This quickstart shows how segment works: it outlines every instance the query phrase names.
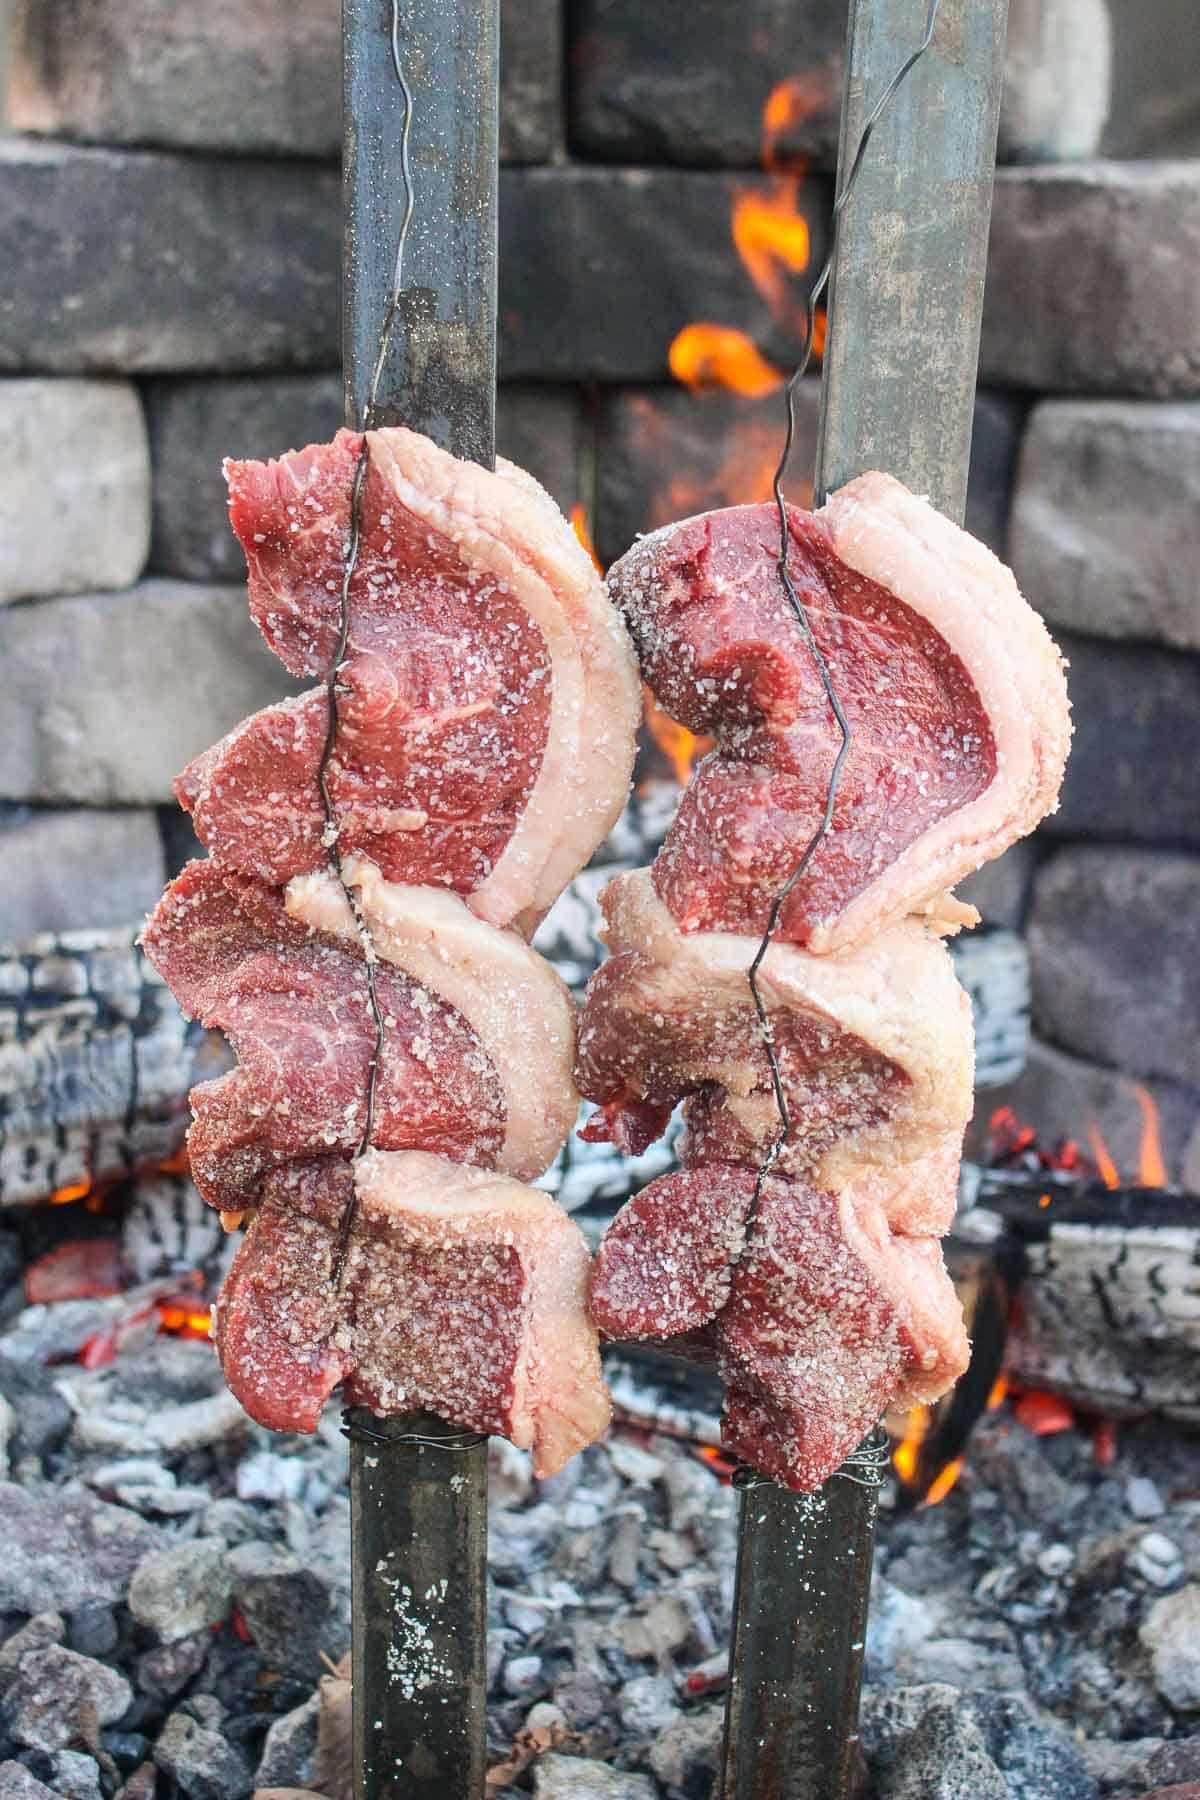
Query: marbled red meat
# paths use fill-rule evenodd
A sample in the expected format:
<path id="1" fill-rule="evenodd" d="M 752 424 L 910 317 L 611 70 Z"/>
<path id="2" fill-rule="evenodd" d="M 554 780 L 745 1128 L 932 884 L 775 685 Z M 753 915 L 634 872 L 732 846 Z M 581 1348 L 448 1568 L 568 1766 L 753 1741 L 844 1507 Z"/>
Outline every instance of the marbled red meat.
<path id="1" fill-rule="evenodd" d="M 591 1310 L 600 1330 L 612 1338 L 684 1339 L 714 1357 L 725 1385 L 723 1441 L 755 1469 L 797 1489 L 815 1488 L 846 1458 L 890 1404 L 910 1405 L 936 1397 L 964 1369 L 968 1352 L 960 1306 L 944 1271 L 937 1239 L 893 1234 L 876 1190 L 850 1181 L 838 1194 L 774 1175 L 766 1180 L 749 1228 L 757 1171 L 721 1163 L 711 1163 L 658 1179 L 627 1204 L 606 1235 L 592 1271 Z"/>
<path id="2" fill-rule="evenodd" d="M 1069 739 L 1069 716 L 1060 659 L 1040 620 L 1021 598 L 1010 574 L 985 549 L 887 476 L 866 475 L 841 490 L 815 516 L 789 508 L 789 570 L 851 729 L 851 747 L 839 781 L 831 829 L 784 908 L 776 936 L 820 953 L 851 946 L 907 912 L 927 910 L 961 922 L 962 910 L 945 904 L 945 889 L 1034 826 L 1055 803 Z M 694 775 L 654 869 L 656 889 L 684 929 L 762 932 L 773 900 L 819 828 L 840 737 L 816 664 L 786 599 L 777 569 L 778 519 L 773 505 L 736 507 L 686 520 L 641 539 L 609 572 L 610 589 L 630 624 L 646 678 L 666 711 L 695 732 L 716 732 L 720 742 Z"/>
<path id="3" fill-rule="evenodd" d="M 639 692 L 627 640 L 591 564 L 557 508 L 529 477 L 501 462 L 495 474 L 449 456 L 417 434 L 398 428 L 368 433 L 358 558 L 349 593 L 349 638 L 339 675 L 339 727 L 327 777 L 343 854 L 369 857 L 392 882 L 450 887 L 491 924 L 534 924 L 608 830 L 624 802 L 632 761 Z M 343 430 L 334 440 L 268 463 L 228 463 L 232 520 L 248 557 L 252 614 L 268 643 L 295 675 L 324 676 L 337 649 L 352 484 L 363 437 Z M 324 866 L 328 855 L 316 776 L 329 724 L 324 687 L 255 714 L 192 764 L 176 785 L 200 837 L 223 864 L 279 885 Z"/>
<path id="4" fill-rule="evenodd" d="M 336 1159 L 278 1170 L 264 1183 L 263 1204 L 236 1258 L 218 1306 L 216 1339 L 228 1383 L 251 1416 L 273 1429 L 315 1430 L 325 1399 L 341 1384 L 346 1402 L 390 1413 L 427 1409 L 474 1430 L 499 1433 L 533 1452 L 535 1473 L 549 1475 L 605 1428 L 609 1414 L 595 1331 L 588 1323 L 583 1299 L 589 1258 L 581 1233 L 547 1195 L 502 1176 L 456 1166 L 435 1156 L 370 1151 L 352 1168 Z M 358 1200 L 343 1282 L 335 1288 L 332 1275 L 340 1224 L 356 1184 Z"/>
<path id="5" fill-rule="evenodd" d="M 166 891 L 145 931 L 145 949 L 188 1013 L 225 1032 L 240 1059 L 238 1068 L 191 1091 L 194 1120 L 188 1141 L 192 1174 L 205 1199 L 227 1211 L 255 1205 L 264 1176 L 282 1163 L 353 1152 L 362 1135 L 369 1061 L 374 1041 L 364 961 L 335 942 L 318 938 L 287 916 L 278 893 L 258 882 L 229 878 L 212 862 L 192 863 Z M 464 1018 L 409 977 L 381 962 L 376 981 L 387 1032 L 376 1102 L 373 1142 L 384 1149 L 419 1148 L 485 1167 L 496 1161 L 505 1137 L 505 1109 L 499 1078 Z"/>

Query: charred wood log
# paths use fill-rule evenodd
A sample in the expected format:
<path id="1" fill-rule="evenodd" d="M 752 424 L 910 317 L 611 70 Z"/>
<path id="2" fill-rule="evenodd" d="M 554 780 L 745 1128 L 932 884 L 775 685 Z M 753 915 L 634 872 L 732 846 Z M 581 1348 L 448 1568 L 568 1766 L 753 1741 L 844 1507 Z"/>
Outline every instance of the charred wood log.
<path id="1" fill-rule="evenodd" d="M 141 955 L 133 931 L 79 931 L 40 938 L 0 956 L 0 1207 L 26 1205 L 122 1177 L 167 1160 L 181 1148 L 190 1118 L 186 1095 L 194 1081 L 225 1066 L 225 1053 L 197 1026 L 186 1021 L 161 979 Z"/>
<path id="2" fill-rule="evenodd" d="M 1020 1253 L 1020 1276 L 1008 1322 L 1003 1362 L 1011 1377 L 1023 1385 L 1056 1393 L 1087 1410 L 1113 1419 L 1153 1413 L 1200 1424 L 1200 1198 L 1175 1189 L 1107 1189 L 1095 1183 L 1072 1192 L 1062 1185 L 1009 1181 L 990 1173 L 984 1177 L 978 1204 L 959 1220 L 957 1232 L 989 1247 L 992 1260 L 1009 1263 Z"/>

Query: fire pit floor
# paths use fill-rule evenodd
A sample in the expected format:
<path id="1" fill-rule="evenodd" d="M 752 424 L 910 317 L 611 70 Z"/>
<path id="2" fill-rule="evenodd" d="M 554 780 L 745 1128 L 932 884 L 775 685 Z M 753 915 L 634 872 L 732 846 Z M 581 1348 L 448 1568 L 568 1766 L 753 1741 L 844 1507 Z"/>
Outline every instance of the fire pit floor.
<path id="1" fill-rule="evenodd" d="M 324 1672 L 349 1645 L 347 1455 L 333 1408 L 314 1439 L 275 1438 L 249 1424 L 224 1394 L 208 1344 L 159 1336 L 132 1341 L 94 1371 L 66 1361 L 50 1308 L 11 1317 L 0 1337 L 0 1382 L 10 1478 L 0 1500 L 0 1795 L 239 1800 L 261 1787 L 308 1787 L 335 1800 L 350 1789 L 343 1738 L 346 1682 Z M 1083 1432 L 1036 1438 L 1003 1406 L 980 1421 L 962 1478 L 940 1505 L 901 1517 L 885 1491 L 869 1643 L 863 1738 L 874 1799 L 1077 1800 L 1133 1794 L 1200 1775 L 1200 1438 L 1153 1420 L 1121 1429 L 1111 1464 L 1102 1467 Z M 489 1678 L 493 1793 L 624 1800 L 708 1796 L 718 1752 L 735 1545 L 735 1496 L 711 1450 L 624 1424 L 550 1482 L 535 1485 L 522 1454 L 493 1445 Z"/>

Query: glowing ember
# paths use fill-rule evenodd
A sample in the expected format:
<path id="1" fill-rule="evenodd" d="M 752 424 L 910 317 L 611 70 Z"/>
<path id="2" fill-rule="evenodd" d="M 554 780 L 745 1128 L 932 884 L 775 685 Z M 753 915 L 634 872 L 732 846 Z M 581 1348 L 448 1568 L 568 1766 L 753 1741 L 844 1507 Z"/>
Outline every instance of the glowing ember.
<path id="1" fill-rule="evenodd" d="M 75 1183 L 66 1185 L 54 1191 L 49 1197 L 49 1204 L 54 1205 L 70 1204 L 84 1198 L 90 1193 L 92 1184 L 90 1179 L 84 1179 Z"/>
<path id="2" fill-rule="evenodd" d="M 1013 1408 L 1014 1418 L 1026 1429 L 1036 1436 L 1045 1436 L 1071 1429 L 1075 1423 L 1075 1413 L 1071 1405 L 1059 1396 L 1039 1390 L 1022 1392 L 1016 1399 Z"/>
<path id="3" fill-rule="evenodd" d="M 783 386 L 787 376 L 766 359 L 747 335 L 738 329 L 705 323 L 687 325 L 676 337 L 669 350 L 669 365 L 675 378 L 692 389 L 719 387 L 753 397 L 769 394 Z"/>
<path id="4" fill-rule="evenodd" d="M 159 1330 L 179 1337 L 209 1339 L 212 1321 L 211 1309 L 192 1302 L 172 1299 L 158 1302 Z"/>
<path id="5" fill-rule="evenodd" d="M 724 1485 L 728 1485 L 737 1469 L 737 1462 L 725 1454 L 722 1450 L 706 1445 L 697 1445 L 694 1451 L 699 1460 L 705 1463 Z"/>

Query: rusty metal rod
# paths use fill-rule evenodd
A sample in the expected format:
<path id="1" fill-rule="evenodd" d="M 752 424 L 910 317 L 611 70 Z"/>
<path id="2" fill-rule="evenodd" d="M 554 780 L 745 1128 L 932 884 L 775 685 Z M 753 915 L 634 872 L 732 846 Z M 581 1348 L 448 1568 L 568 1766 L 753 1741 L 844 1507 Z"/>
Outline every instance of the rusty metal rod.
<path id="1" fill-rule="evenodd" d="M 943 0 L 930 49 L 907 77 L 879 122 L 836 229 L 815 486 L 818 498 L 869 468 L 891 472 L 961 522 L 965 499 L 1007 18 L 1007 0 Z M 738 1568 L 720 1800 L 853 1800 L 861 1778 L 858 1719 L 877 1494 L 881 1439 L 877 1433 L 813 1495 L 791 1493 L 749 1472 L 742 1479 Z M 839 161 L 839 192 L 876 98 L 923 36 L 929 0 L 851 0 Z"/>
<path id="2" fill-rule="evenodd" d="M 343 346 L 346 422 L 363 423 L 395 276 L 397 248 L 407 200 L 401 168 L 406 109 L 393 58 L 397 56 L 413 103 L 407 144 L 414 209 L 404 243 L 402 286 L 368 424 L 408 423 L 457 455 L 494 467 L 498 61 L 498 0 L 343 0 L 344 201 Z M 425 1413 L 382 1420 L 361 1408 L 345 1415 L 350 1447 L 353 1721 L 356 1800 L 482 1800 L 486 1768 L 486 1440 Z"/>

